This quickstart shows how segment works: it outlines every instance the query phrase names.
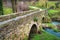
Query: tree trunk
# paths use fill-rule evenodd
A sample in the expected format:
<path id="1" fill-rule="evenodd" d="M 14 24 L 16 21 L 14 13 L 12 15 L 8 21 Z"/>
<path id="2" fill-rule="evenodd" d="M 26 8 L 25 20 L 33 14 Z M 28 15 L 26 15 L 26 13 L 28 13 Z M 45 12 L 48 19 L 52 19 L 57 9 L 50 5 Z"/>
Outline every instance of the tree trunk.
<path id="1" fill-rule="evenodd" d="M 0 0 L 0 15 L 3 15 L 3 5 L 2 0 Z"/>
<path id="2" fill-rule="evenodd" d="M 16 6 L 17 2 L 17 0 L 11 0 L 12 5 L 13 13 L 17 12 Z"/>

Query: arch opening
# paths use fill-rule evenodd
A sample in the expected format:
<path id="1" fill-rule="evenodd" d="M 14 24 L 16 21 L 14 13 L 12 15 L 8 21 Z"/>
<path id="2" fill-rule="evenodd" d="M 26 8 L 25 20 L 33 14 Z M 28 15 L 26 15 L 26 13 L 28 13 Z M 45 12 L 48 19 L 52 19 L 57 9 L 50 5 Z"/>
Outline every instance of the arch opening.
<path id="1" fill-rule="evenodd" d="M 45 20 L 44 16 L 42 19 L 42 23 L 44 23 L 44 18 Z"/>
<path id="2" fill-rule="evenodd" d="M 36 24 L 33 24 L 30 31 L 29 35 L 28 40 L 31 40 L 36 33 L 37 35 L 37 28 Z"/>

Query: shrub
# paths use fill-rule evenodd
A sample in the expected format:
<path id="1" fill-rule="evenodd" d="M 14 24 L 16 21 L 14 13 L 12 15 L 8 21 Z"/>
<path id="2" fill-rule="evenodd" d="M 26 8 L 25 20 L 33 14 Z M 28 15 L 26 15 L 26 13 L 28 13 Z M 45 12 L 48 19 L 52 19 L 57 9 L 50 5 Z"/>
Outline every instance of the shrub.
<path id="1" fill-rule="evenodd" d="M 12 8 L 3 8 L 4 14 L 4 15 L 9 14 L 13 13 L 12 12 Z"/>

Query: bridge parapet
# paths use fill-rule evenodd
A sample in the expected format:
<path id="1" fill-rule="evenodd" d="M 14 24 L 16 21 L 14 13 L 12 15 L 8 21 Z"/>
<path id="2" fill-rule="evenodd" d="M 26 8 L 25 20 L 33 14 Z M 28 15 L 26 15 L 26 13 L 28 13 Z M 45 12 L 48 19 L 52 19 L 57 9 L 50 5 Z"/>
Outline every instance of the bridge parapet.
<path id="1" fill-rule="evenodd" d="M 0 22 L 8 20 L 16 17 L 19 16 L 25 15 L 32 12 L 36 11 L 38 10 L 32 10 L 28 11 L 25 11 L 16 13 L 5 15 L 1 15 L 0 18 Z"/>
<path id="2" fill-rule="evenodd" d="M 25 15 L 16 17 L 16 18 L 11 19 L 0 23 L 0 39 L 2 40 L 6 38 L 7 35 L 9 38 L 10 34 L 10 33 L 15 34 L 15 32 L 18 32 L 14 30 L 18 30 L 16 29 L 20 27 L 19 31 L 20 29 L 21 31 L 21 25 L 23 25 L 31 23 L 32 20 L 33 22 L 33 18 L 36 17 L 38 18 L 38 22 L 41 23 L 42 18 L 42 14 L 43 16 L 45 14 L 45 10 L 42 11 L 38 10 L 37 11 L 29 13 Z M 22 27 L 23 29 L 25 28 L 23 27 Z M 20 25 L 20 26 L 19 27 L 19 25 Z M 23 31 L 23 30 L 22 29 L 22 31 Z M 21 32 L 20 31 L 20 33 L 21 33 Z"/>

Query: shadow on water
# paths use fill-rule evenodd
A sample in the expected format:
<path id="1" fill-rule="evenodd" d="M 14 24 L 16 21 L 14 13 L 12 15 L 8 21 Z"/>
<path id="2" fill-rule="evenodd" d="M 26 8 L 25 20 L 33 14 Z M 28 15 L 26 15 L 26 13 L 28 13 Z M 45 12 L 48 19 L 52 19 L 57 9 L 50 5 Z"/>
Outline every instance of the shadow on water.
<path id="1" fill-rule="evenodd" d="M 37 26 L 34 24 L 33 24 L 30 31 L 28 40 L 32 40 L 32 38 L 33 38 L 36 33 L 37 35 Z"/>

